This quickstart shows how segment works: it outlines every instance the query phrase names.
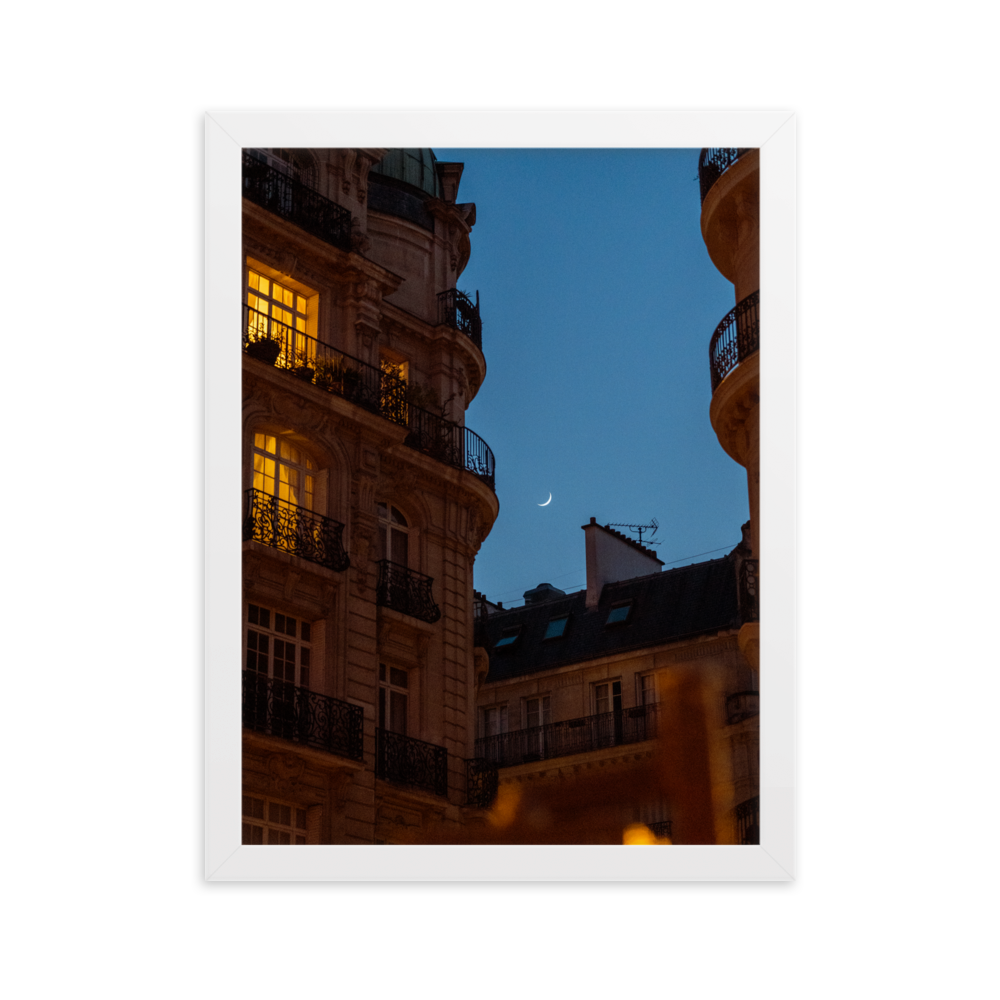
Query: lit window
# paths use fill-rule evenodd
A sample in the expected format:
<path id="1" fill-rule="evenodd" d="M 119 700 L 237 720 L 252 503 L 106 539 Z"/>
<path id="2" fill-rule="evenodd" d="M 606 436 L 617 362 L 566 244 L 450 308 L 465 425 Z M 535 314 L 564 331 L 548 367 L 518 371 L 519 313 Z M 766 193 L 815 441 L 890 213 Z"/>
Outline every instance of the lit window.
<path id="1" fill-rule="evenodd" d="M 253 487 L 280 500 L 309 510 L 313 509 L 316 473 L 316 465 L 306 453 L 288 441 L 266 433 L 255 433 L 253 455 Z"/>
<path id="2" fill-rule="evenodd" d="M 243 799 L 242 845 L 262 844 L 306 844 L 306 810 L 290 804 L 244 794 Z"/>
<path id="3" fill-rule="evenodd" d="M 277 364 L 282 367 L 306 364 L 316 356 L 316 340 L 307 334 L 311 301 L 315 296 L 306 297 L 296 290 L 248 267 L 246 292 L 247 336 L 250 342 L 269 339 L 280 343 L 281 351 Z"/>
<path id="4" fill-rule="evenodd" d="M 379 667 L 378 724 L 379 728 L 403 735 L 407 734 L 407 716 L 409 679 L 407 671 L 380 662 Z"/>
<path id="5" fill-rule="evenodd" d="M 626 623 L 629 619 L 632 606 L 630 602 L 613 607 L 610 611 L 605 625 L 608 626 Z"/>
<path id="6" fill-rule="evenodd" d="M 561 617 L 551 619 L 548 624 L 543 640 L 548 640 L 561 638 L 565 635 L 569 619 L 569 614 Z"/>

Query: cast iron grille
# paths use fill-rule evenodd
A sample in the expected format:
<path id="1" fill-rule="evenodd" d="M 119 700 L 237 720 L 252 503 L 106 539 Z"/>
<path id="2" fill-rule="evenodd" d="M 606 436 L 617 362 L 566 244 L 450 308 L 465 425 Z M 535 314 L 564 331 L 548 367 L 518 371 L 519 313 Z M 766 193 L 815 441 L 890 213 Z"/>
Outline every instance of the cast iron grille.
<path id="1" fill-rule="evenodd" d="M 492 451 L 481 437 L 471 430 L 421 408 L 410 405 L 409 410 L 409 424 L 410 432 L 404 444 L 448 465 L 471 472 L 495 491 L 495 461 Z"/>
<path id="2" fill-rule="evenodd" d="M 759 289 L 747 296 L 728 313 L 718 325 L 711 339 L 709 348 L 712 388 L 713 393 L 729 372 L 759 350 Z"/>
<path id="3" fill-rule="evenodd" d="M 474 758 L 466 761 L 467 769 L 467 805 L 482 808 L 487 808 L 491 806 L 496 797 L 498 786 L 498 773 L 496 765 L 489 761 L 479 758 Z"/>
<path id="4" fill-rule="evenodd" d="M 350 567 L 350 560 L 342 544 L 344 524 L 258 490 L 252 488 L 245 491 L 245 513 L 243 525 L 243 541 L 253 540 L 277 549 L 288 552 L 338 572 Z"/>
<path id="5" fill-rule="evenodd" d="M 378 560 L 378 574 L 376 594 L 377 604 L 432 624 L 440 619 L 441 615 L 440 609 L 434 601 L 432 590 L 433 578 L 386 559 Z"/>
<path id="6" fill-rule="evenodd" d="M 244 304 L 243 349 L 245 353 L 289 372 L 302 380 L 348 400 L 399 425 L 407 425 L 406 383 L 396 376 L 335 349 L 332 345 L 287 326 Z"/>
<path id="7" fill-rule="evenodd" d="M 726 705 L 727 724 L 733 725 L 742 721 L 759 715 L 759 692 L 755 691 L 739 692 L 727 696 Z"/>
<path id="8" fill-rule="evenodd" d="M 703 148 L 699 157 L 698 170 L 701 200 L 702 204 L 711 187 L 738 158 L 750 150 L 748 148 Z"/>
<path id="9" fill-rule="evenodd" d="M 245 728 L 305 745 L 359 761 L 363 759 L 363 708 L 244 669 L 242 691 L 242 723 Z"/>
<path id="10" fill-rule="evenodd" d="M 438 294 L 440 323 L 450 326 L 466 334 L 481 351 L 482 349 L 482 326 L 478 290 L 475 304 L 468 295 L 456 289 L 450 289 Z"/>
<path id="11" fill-rule="evenodd" d="M 244 150 L 242 160 L 243 195 L 254 203 L 291 222 L 307 232 L 342 250 L 351 251 L 351 216 L 349 211 L 298 181 L 283 174 Z"/>
<path id="12" fill-rule="evenodd" d="M 657 838 L 672 837 L 672 820 L 664 820 L 650 823 L 646 825 Z"/>
<path id="13" fill-rule="evenodd" d="M 658 734 L 658 705 L 647 705 L 483 737 L 476 740 L 476 755 L 501 767 L 513 766 L 528 762 L 581 753 L 603 748 L 640 742 L 655 738 Z"/>
<path id="14" fill-rule="evenodd" d="M 303 381 L 342 397 L 399 425 L 408 427 L 407 445 L 451 466 L 471 472 L 495 491 L 495 461 L 492 451 L 482 438 L 470 429 L 406 402 L 407 383 L 394 375 L 335 349 L 332 345 L 294 329 L 244 304 L 243 309 L 243 350 L 247 355 L 287 371 Z"/>
<path id="15" fill-rule="evenodd" d="M 755 559 L 744 559 L 740 567 L 738 580 L 739 584 L 739 599 L 741 618 L 744 623 L 759 621 L 759 561 Z"/>
<path id="16" fill-rule="evenodd" d="M 739 843 L 743 845 L 755 845 L 760 843 L 759 822 L 759 795 L 737 806 L 736 812 L 737 830 L 737 838 Z"/>
<path id="17" fill-rule="evenodd" d="M 448 754 L 446 748 L 376 727 L 376 776 L 381 779 L 427 790 L 437 795 L 446 796 L 448 791 Z"/>

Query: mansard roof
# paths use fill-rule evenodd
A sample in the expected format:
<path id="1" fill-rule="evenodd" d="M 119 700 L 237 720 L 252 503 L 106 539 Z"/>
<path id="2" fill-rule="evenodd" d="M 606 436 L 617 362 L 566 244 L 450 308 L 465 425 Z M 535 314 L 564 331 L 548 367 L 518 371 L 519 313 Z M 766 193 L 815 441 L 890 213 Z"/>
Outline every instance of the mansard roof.
<path id="1" fill-rule="evenodd" d="M 740 626 L 735 558 L 732 553 L 725 557 L 605 585 L 596 608 L 586 609 L 586 590 L 523 607 L 491 613 L 484 626 L 491 659 L 487 683 L 526 675 L 626 651 L 637 650 Z M 550 621 L 568 615 L 570 620 L 561 637 L 545 639 Z M 609 614 L 615 609 L 620 622 L 608 624 Z M 497 650 L 496 643 L 506 636 L 508 642 Z M 618 610 L 628 604 L 628 613 Z"/>

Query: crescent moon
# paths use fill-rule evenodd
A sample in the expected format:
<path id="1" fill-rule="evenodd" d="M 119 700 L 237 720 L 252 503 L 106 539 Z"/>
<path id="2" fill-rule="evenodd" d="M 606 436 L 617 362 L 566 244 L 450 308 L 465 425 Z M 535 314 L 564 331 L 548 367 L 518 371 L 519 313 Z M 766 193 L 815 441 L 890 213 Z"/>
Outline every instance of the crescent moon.
<path id="1" fill-rule="evenodd" d="M 552 499 L 552 495 L 550 491 L 548 499 L 545 503 L 539 504 L 537 505 L 543 507 L 548 505 L 551 501 Z"/>

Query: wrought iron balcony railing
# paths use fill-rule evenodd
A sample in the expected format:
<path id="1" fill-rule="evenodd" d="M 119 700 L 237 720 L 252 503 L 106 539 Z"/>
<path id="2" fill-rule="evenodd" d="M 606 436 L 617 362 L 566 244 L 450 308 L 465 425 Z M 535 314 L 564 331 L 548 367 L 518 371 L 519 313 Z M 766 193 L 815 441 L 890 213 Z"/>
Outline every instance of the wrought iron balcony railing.
<path id="1" fill-rule="evenodd" d="M 497 766 L 492 762 L 479 758 L 474 758 L 466 761 L 467 783 L 467 805 L 482 808 L 489 808 L 495 799 L 498 791 L 498 775 Z"/>
<path id="2" fill-rule="evenodd" d="M 759 795 L 737 806 L 736 813 L 737 837 L 738 843 L 745 845 L 755 845 L 760 843 L 759 820 Z"/>
<path id="3" fill-rule="evenodd" d="M 712 390 L 713 394 L 725 377 L 739 364 L 745 361 L 759 349 L 759 289 L 746 297 L 731 310 L 718 325 L 711 339 L 709 348 Z"/>
<path id="4" fill-rule="evenodd" d="M 433 624 L 441 618 L 440 609 L 434 601 L 432 590 L 433 578 L 386 559 L 378 560 L 378 575 L 376 587 L 376 601 L 379 606 L 387 607 L 407 615 Z"/>
<path id="5" fill-rule="evenodd" d="M 454 467 L 471 472 L 495 490 L 495 461 L 492 451 L 481 437 L 471 430 L 416 406 L 409 406 L 409 423 L 410 433 L 405 442 L 410 447 Z"/>
<path id="6" fill-rule="evenodd" d="M 470 429 L 407 402 L 407 383 L 390 372 L 382 370 L 335 349 L 332 345 L 288 326 L 244 304 L 243 349 L 246 354 L 285 370 L 302 380 L 348 400 L 399 425 L 410 428 L 405 444 L 447 464 L 471 472 L 495 490 L 495 461 L 492 451 L 482 438 Z"/>
<path id="7" fill-rule="evenodd" d="M 476 742 L 476 755 L 502 768 L 539 760 L 571 755 L 614 746 L 636 743 L 655 738 L 658 734 L 658 705 L 647 705 L 478 738 Z"/>
<path id="8" fill-rule="evenodd" d="M 454 288 L 438 294 L 440 323 L 450 326 L 466 334 L 481 351 L 482 349 L 482 325 L 480 313 L 478 290 L 475 303 L 464 293 Z"/>
<path id="9" fill-rule="evenodd" d="M 446 748 L 376 727 L 376 776 L 381 779 L 426 790 L 445 797 L 448 792 L 448 754 Z"/>
<path id="10" fill-rule="evenodd" d="M 739 604 L 742 623 L 759 622 L 759 561 L 755 559 L 744 559 L 740 567 L 738 581 Z"/>
<path id="11" fill-rule="evenodd" d="M 672 820 L 664 820 L 649 823 L 647 825 L 652 833 L 658 838 L 672 837 Z"/>
<path id="12" fill-rule="evenodd" d="M 738 692 L 727 696 L 726 705 L 727 724 L 733 725 L 759 715 L 759 691 L 749 691 L 747 692 Z"/>
<path id="13" fill-rule="evenodd" d="M 351 216 L 349 211 L 298 181 L 286 176 L 244 149 L 242 159 L 243 195 L 256 204 L 291 222 L 307 232 L 342 250 L 351 251 Z"/>
<path id="14" fill-rule="evenodd" d="M 703 148 L 699 158 L 698 169 L 700 188 L 701 202 L 703 203 L 708 192 L 712 186 L 722 175 L 739 157 L 748 152 L 750 148 Z"/>
<path id="15" fill-rule="evenodd" d="M 285 551 L 338 572 L 346 570 L 351 564 L 342 543 L 344 524 L 252 488 L 245 491 L 245 510 L 243 526 L 243 541 L 253 540 L 274 548 Z"/>
<path id="16" fill-rule="evenodd" d="M 407 426 L 406 383 L 395 375 L 339 351 L 330 344 L 292 328 L 244 304 L 243 349 L 248 355 L 291 372 L 295 376 L 318 387 L 349 400 L 402 426 Z"/>
<path id="17" fill-rule="evenodd" d="M 247 670 L 243 670 L 242 691 L 242 723 L 245 728 L 302 744 L 359 761 L 363 760 L 363 708 Z"/>

